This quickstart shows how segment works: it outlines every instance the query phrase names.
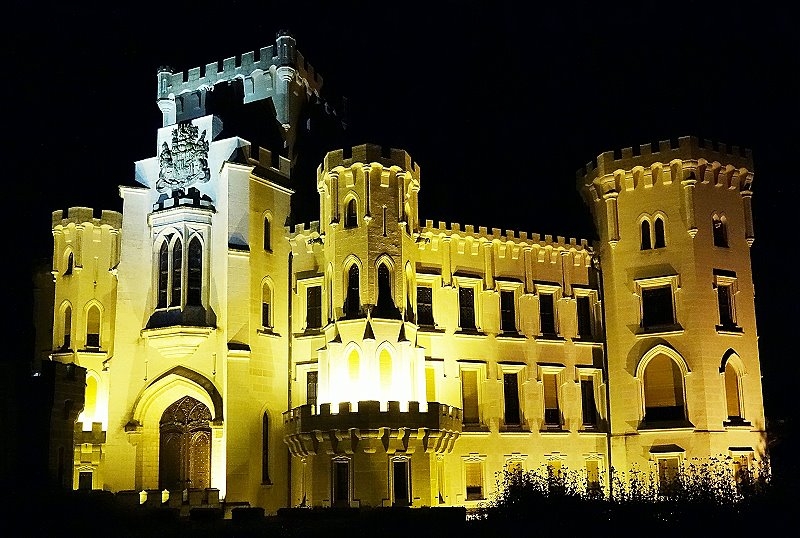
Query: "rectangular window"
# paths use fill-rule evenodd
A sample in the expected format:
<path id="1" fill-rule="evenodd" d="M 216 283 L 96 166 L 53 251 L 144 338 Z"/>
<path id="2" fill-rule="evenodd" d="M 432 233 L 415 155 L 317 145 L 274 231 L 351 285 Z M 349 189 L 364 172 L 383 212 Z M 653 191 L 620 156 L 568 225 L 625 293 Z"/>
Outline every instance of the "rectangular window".
<path id="1" fill-rule="evenodd" d="M 270 320 L 270 304 L 266 302 L 262 302 L 262 327 L 271 327 Z"/>
<path id="2" fill-rule="evenodd" d="M 78 478 L 78 490 L 93 490 L 92 483 L 92 471 L 80 471 Z"/>
<path id="3" fill-rule="evenodd" d="M 480 461 L 467 461 L 465 464 L 466 499 L 466 501 L 483 500 L 484 498 L 483 485 L 483 463 Z"/>
<path id="4" fill-rule="evenodd" d="M 461 370 L 462 390 L 462 419 L 464 425 L 477 425 L 480 423 L 479 410 L 478 385 L 478 370 Z"/>
<path id="5" fill-rule="evenodd" d="M 318 371 L 308 371 L 306 375 L 307 391 L 307 401 L 306 403 L 316 407 L 317 403 Z"/>
<path id="6" fill-rule="evenodd" d="M 661 493 L 664 494 L 678 477 L 680 469 L 680 458 L 676 456 L 674 457 L 662 457 L 657 459 L 659 487 Z"/>
<path id="7" fill-rule="evenodd" d="M 675 321 L 673 305 L 673 291 L 671 285 L 666 286 L 648 287 L 641 289 L 642 309 L 642 324 L 643 328 L 648 329 L 674 325 Z"/>
<path id="8" fill-rule="evenodd" d="M 735 325 L 733 314 L 733 307 L 731 289 L 731 285 L 717 285 L 717 291 L 719 311 L 720 326 L 724 328 L 736 326 Z"/>
<path id="9" fill-rule="evenodd" d="M 559 406 L 558 389 L 557 374 L 551 373 L 543 374 L 544 403 L 545 409 L 545 414 L 544 418 L 546 427 L 552 429 L 556 429 L 561 427 L 561 419 Z"/>
<path id="10" fill-rule="evenodd" d="M 417 286 L 417 299 L 418 321 L 419 326 L 429 327 L 433 327 L 434 323 L 432 305 L 432 288 L 428 286 Z"/>
<path id="11" fill-rule="evenodd" d="M 515 301 L 514 292 L 509 290 L 502 290 L 500 293 L 500 307 L 501 311 L 500 326 L 501 332 L 507 333 L 512 332 L 517 332 L 515 314 Z"/>
<path id="12" fill-rule="evenodd" d="M 474 288 L 466 287 L 459 287 L 459 308 L 460 312 L 459 325 L 462 330 L 476 330 L 475 317 L 475 305 Z"/>
<path id="13" fill-rule="evenodd" d="M 335 507 L 350 507 L 350 464 L 349 460 L 334 460 L 332 464 L 332 505 Z"/>
<path id="14" fill-rule="evenodd" d="M 426 400 L 429 402 L 436 402 L 435 377 L 436 373 L 434 368 L 430 367 L 426 367 L 425 371 L 426 391 Z"/>
<path id="15" fill-rule="evenodd" d="M 307 329 L 319 329 L 322 325 L 322 303 L 321 286 L 309 286 L 307 289 L 307 314 L 306 325 Z"/>
<path id="16" fill-rule="evenodd" d="M 592 322 L 590 297 L 586 296 L 579 296 L 576 298 L 577 304 L 577 329 L 578 337 L 583 340 L 592 340 Z"/>
<path id="17" fill-rule="evenodd" d="M 554 298 L 553 294 L 547 293 L 539 293 L 540 319 L 540 331 L 543 336 L 555 336 L 556 333 L 554 302 Z"/>
<path id="18" fill-rule="evenodd" d="M 521 420 L 519 392 L 518 372 L 512 373 L 503 373 L 503 380 L 504 408 L 504 422 L 506 426 L 521 426 Z"/>
<path id="19" fill-rule="evenodd" d="M 601 491 L 600 474 L 600 470 L 599 461 L 596 459 L 586 459 L 587 492 L 592 493 L 597 493 Z"/>
<path id="20" fill-rule="evenodd" d="M 589 429 L 597 427 L 597 410 L 595 402 L 594 386 L 593 379 L 589 378 L 580 379 L 582 404 L 582 421 L 583 427 Z"/>

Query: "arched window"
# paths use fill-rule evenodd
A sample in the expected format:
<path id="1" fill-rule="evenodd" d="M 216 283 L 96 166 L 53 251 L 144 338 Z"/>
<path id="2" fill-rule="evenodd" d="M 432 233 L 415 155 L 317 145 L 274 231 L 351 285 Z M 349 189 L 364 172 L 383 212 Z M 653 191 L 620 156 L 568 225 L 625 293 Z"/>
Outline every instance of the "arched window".
<path id="1" fill-rule="evenodd" d="M 359 271 L 357 264 L 352 264 L 348 272 L 348 280 L 346 300 L 344 305 L 345 317 L 355 317 L 359 315 L 360 311 L 360 294 Z"/>
<path id="2" fill-rule="evenodd" d="M 382 349 L 379 358 L 379 382 L 381 394 L 381 399 L 388 398 L 392 383 L 392 357 L 390 352 L 386 349 Z"/>
<path id="3" fill-rule="evenodd" d="M 360 359 L 358 351 L 352 348 L 348 357 L 348 367 L 349 379 L 351 383 L 357 383 L 360 377 Z"/>
<path id="4" fill-rule="evenodd" d="M 728 241 L 726 217 L 714 214 L 712 218 L 713 234 L 713 240 L 714 246 L 721 247 L 728 247 Z"/>
<path id="5" fill-rule="evenodd" d="M 271 225 L 269 217 L 265 217 L 263 227 L 263 246 L 265 251 L 271 252 Z"/>
<path id="6" fill-rule="evenodd" d="M 63 349 L 69 349 L 71 344 L 71 333 L 72 311 L 71 306 L 67 305 L 64 310 L 63 327 Z"/>
<path id="7" fill-rule="evenodd" d="M 659 354 L 647 364 L 644 375 L 645 422 L 649 423 L 667 421 L 682 421 L 686 419 L 685 411 L 683 377 L 681 370 L 677 363 L 667 355 Z"/>
<path id="8" fill-rule="evenodd" d="M 173 245 L 172 249 L 172 272 L 171 291 L 170 306 L 180 306 L 181 302 L 182 267 L 182 241 L 178 238 Z"/>
<path id="9" fill-rule="evenodd" d="M 69 251 L 67 256 L 65 272 L 63 273 L 66 275 L 70 275 L 73 273 L 74 265 L 74 253 L 71 251 Z"/>
<path id="10" fill-rule="evenodd" d="M 357 210 L 357 201 L 353 198 L 347 202 L 345 217 L 345 228 L 350 228 L 358 226 L 357 217 L 358 219 Z"/>
<path id="11" fill-rule="evenodd" d="M 87 322 L 86 343 L 86 347 L 99 348 L 100 346 L 100 310 L 96 305 L 92 305 L 87 312 Z"/>
<path id="12" fill-rule="evenodd" d="M 385 263 L 381 263 L 378 268 L 378 294 L 376 307 L 373 313 L 374 316 L 388 318 L 400 318 L 400 312 L 395 306 L 392 293 L 391 278 L 390 268 Z"/>
<path id="13" fill-rule="evenodd" d="M 656 217 L 654 221 L 654 236 L 655 234 L 654 249 L 663 248 L 666 246 L 665 241 L 665 233 L 664 222 L 661 217 Z"/>
<path id="14" fill-rule="evenodd" d="M 643 220 L 641 223 L 641 250 L 648 250 L 652 248 L 651 239 L 650 222 L 647 220 Z"/>
<path id="15" fill-rule="evenodd" d="M 262 290 L 262 300 L 261 321 L 261 325 L 266 328 L 272 328 L 271 311 L 271 290 L 268 284 L 264 283 Z"/>
<path id="16" fill-rule="evenodd" d="M 743 422 L 740 395 L 740 375 L 732 364 L 728 362 L 725 367 L 724 374 L 726 403 L 727 405 L 727 415 L 730 422 Z"/>
<path id="17" fill-rule="evenodd" d="M 93 422 L 95 416 L 96 410 L 98 387 L 96 378 L 92 375 L 86 375 L 86 382 L 84 406 L 82 413 L 84 417 L 84 423 L 88 422 L 89 423 Z"/>
<path id="18" fill-rule="evenodd" d="M 201 306 L 202 274 L 202 247 L 199 238 L 195 237 L 189 242 L 188 257 L 187 300 L 187 305 L 194 306 Z"/>
<path id="19" fill-rule="evenodd" d="M 157 303 L 157 308 L 167 308 L 167 297 L 169 274 L 169 251 L 167 241 L 163 241 L 161 245 L 159 252 L 158 292 Z"/>
<path id="20" fill-rule="evenodd" d="M 262 420 L 262 484 L 272 484 L 269 475 L 269 417 L 266 411 L 263 413 Z"/>

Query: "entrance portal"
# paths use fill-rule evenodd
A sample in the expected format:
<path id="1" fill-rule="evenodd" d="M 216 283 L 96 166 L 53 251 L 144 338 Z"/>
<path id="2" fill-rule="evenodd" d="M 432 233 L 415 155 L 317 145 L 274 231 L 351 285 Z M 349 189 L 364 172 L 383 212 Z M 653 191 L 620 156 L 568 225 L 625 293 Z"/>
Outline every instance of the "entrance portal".
<path id="1" fill-rule="evenodd" d="M 211 435 L 210 422 L 212 417 L 208 407 L 199 401 L 189 396 L 185 396 L 171 405 L 164 411 L 160 423 L 159 482 L 159 489 L 178 490 L 193 488 L 203 489 L 210 487 Z"/>

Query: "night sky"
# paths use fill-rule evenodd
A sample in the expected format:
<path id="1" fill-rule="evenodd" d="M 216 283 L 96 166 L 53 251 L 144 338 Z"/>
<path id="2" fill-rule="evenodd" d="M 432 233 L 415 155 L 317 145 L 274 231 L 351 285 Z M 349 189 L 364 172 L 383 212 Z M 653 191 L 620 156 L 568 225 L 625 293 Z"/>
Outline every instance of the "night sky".
<path id="1" fill-rule="evenodd" d="M 625 10 L 590 3 L 558 2 L 549 8 L 522 2 L 285 2 L 291 9 L 268 2 L 137 2 L 128 7 L 109 2 L 100 10 L 63 3 L 11 2 L 5 31 L 4 92 L 4 180 L 12 195 L 16 220 L 9 224 L 25 262 L 16 267 L 23 283 L 35 259 L 51 254 L 50 212 L 76 205 L 121 210 L 117 186 L 133 184 L 133 162 L 156 155 L 155 134 L 162 118 L 156 104 L 156 68 L 165 64 L 182 71 L 273 44 L 277 30 L 287 29 L 296 37 L 298 49 L 325 79 L 322 94 L 334 104 L 346 96 L 351 139 L 406 149 L 421 168 L 420 218 L 594 240 L 589 213 L 575 189 L 575 171 L 602 152 L 687 135 L 752 148 L 755 167 L 753 206 L 756 240 L 752 249 L 763 379 L 768 417 L 775 420 L 793 417 L 794 381 L 800 374 L 792 341 L 800 311 L 791 247 L 799 184 L 791 168 L 797 136 L 800 57 L 792 20 L 753 2 L 747 10 L 729 2 L 699 9 L 690 2 L 639 2 Z M 30 301 L 30 288 L 14 286 L 22 313 Z M 470 185 L 472 196 L 459 197 L 462 185 Z"/>

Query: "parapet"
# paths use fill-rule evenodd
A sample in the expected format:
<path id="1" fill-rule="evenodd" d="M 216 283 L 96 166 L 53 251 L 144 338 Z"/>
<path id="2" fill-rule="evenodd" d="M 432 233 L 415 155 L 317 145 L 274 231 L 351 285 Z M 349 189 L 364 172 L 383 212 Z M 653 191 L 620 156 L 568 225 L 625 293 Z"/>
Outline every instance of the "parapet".
<path id="1" fill-rule="evenodd" d="M 363 144 L 354 146 L 348 150 L 338 149 L 327 153 L 324 158 L 322 167 L 327 171 L 339 166 L 348 167 L 356 163 L 370 163 L 375 162 L 387 167 L 396 166 L 404 170 L 411 171 L 415 177 L 419 177 L 419 166 L 413 162 L 410 156 L 405 150 L 393 148 L 384 148 L 379 145 L 371 144 Z"/>
<path id="2" fill-rule="evenodd" d="M 719 162 L 724 165 L 728 165 L 753 171 L 752 153 L 750 149 L 733 146 L 691 136 L 685 136 L 677 139 L 659 141 L 657 144 L 653 143 L 601 153 L 596 159 L 577 171 L 577 176 L 579 187 L 589 184 L 596 178 L 612 173 L 617 170 L 629 170 L 637 166 L 648 167 L 653 164 L 659 162 L 666 164 L 674 160 L 695 160 L 704 159 L 710 162 Z"/>
<path id="3" fill-rule="evenodd" d="M 52 212 L 52 227 L 54 228 L 60 225 L 64 227 L 70 224 L 81 225 L 89 223 L 96 227 L 107 226 L 116 229 L 121 229 L 122 225 L 122 215 L 120 212 L 108 210 L 102 210 L 99 218 L 95 217 L 95 213 L 92 208 L 84 207 L 71 207 L 64 210 L 57 210 Z"/>
<path id="4" fill-rule="evenodd" d="M 281 175 L 286 178 L 290 178 L 291 161 L 282 155 L 276 155 L 277 159 L 277 163 L 273 158 L 273 155 L 271 151 L 262 147 L 258 147 L 258 158 L 249 157 L 249 163 L 263 169 L 269 170 L 273 172 Z"/>
<path id="5" fill-rule="evenodd" d="M 476 233 L 475 226 L 471 225 L 462 226 L 457 223 L 448 224 L 440 220 L 435 227 L 433 220 L 426 220 L 425 225 L 421 231 L 421 235 L 452 236 L 456 235 L 462 238 L 468 237 L 489 242 L 497 241 L 505 243 L 509 242 L 526 244 L 530 246 L 549 247 L 559 250 L 591 250 L 588 240 L 584 239 L 568 238 L 557 236 L 554 240 L 552 235 L 529 234 L 525 232 L 519 232 L 497 228 L 492 228 L 491 233 L 487 227 L 479 226 Z"/>
<path id="6" fill-rule="evenodd" d="M 230 57 L 223 60 L 206 64 L 203 68 L 197 67 L 181 72 L 173 73 L 170 67 L 161 67 L 158 72 L 159 85 L 157 99 L 164 99 L 204 88 L 211 88 L 218 83 L 251 76 L 257 71 L 268 71 L 273 67 L 277 68 L 288 66 L 293 67 L 306 82 L 311 89 L 318 93 L 324 81 L 307 62 L 301 53 L 296 51 L 294 38 L 284 34 L 278 36 L 275 47 L 271 45 L 259 49 L 257 59 L 254 51 L 244 53 L 237 57 Z"/>

